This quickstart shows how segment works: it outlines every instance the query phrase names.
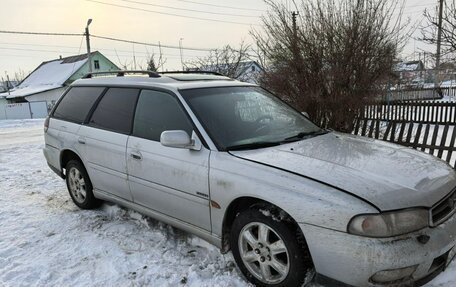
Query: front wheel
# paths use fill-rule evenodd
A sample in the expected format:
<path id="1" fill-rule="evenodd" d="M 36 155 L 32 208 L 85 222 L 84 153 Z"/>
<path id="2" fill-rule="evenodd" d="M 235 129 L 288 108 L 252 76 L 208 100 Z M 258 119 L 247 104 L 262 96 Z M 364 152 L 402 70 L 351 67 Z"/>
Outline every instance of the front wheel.
<path id="1" fill-rule="evenodd" d="M 300 286 L 305 285 L 311 281 L 314 273 L 314 269 L 312 261 L 304 239 L 288 221 L 280 221 L 269 212 L 260 211 L 258 208 L 251 208 L 239 214 L 236 218 L 231 229 L 230 240 L 230 245 L 235 259 L 241 271 L 248 280 L 257 286 L 271 287 L 286 286 Z"/>

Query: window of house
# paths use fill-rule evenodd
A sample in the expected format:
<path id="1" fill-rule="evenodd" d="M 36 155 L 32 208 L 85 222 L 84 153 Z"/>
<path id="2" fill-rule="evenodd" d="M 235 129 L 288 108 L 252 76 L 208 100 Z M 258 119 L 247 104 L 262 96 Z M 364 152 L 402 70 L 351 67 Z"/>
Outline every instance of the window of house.
<path id="1" fill-rule="evenodd" d="M 253 72 L 257 71 L 256 70 L 255 66 L 251 66 L 251 71 Z"/>
<path id="2" fill-rule="evenodd" d="M 134 123 L 133 134 L 135 136 L 155 141 L 160 141 L 161 132 L 169 130 L 185 130 L 190 136 L 193 130 L 192 124 L 176 98 L 169 94 L 162 92 L 150 90 L 143 90 L 140 95 L 137 106 Z"/>
<path id="3" fill-rule="evenodd" d="M 94 60 L 94 65 L 95 69 L 100 69 L 100 67 L 99 60 Z"/>
<path id="4" fill-rule="evenodd" d="M 139 89 L 119 88 L 110 88 L 99 102 L 89 122 L 90 126 L 117 132 L 125 134 L 129 134 L 131 131 L 134 110 L 139 92 Z"/>

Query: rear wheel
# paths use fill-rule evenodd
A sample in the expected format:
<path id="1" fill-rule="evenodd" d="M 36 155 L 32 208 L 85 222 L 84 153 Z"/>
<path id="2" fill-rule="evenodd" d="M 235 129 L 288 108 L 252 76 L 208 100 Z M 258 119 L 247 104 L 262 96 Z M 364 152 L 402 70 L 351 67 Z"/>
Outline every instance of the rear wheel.
<path id="1" fill-rule="evenodd" d="M 236 218 L 231 229 L 230 240 L 230 245 L 235 259 L 240 269 L 249 281 L 253 283 L 257 286 L 269 287 L 274 286 L 300 286 L 305 285 L 311 281 L 314 273 L 314 269 L 310 254 L 306 246 L 304 238 L 296 230 L 289 221 L 281 221 L 265 212 L 261 212 L 258 208 L 251 208 L 239 214 Z"/>
<path id="2" fill-rule="evenodd" d="M 73 201 L 77 206 L 83 209 L 92 209 L 97 207 L 100 205 L 101 201 L 95 198 L 93 194 L 93 188 L 89 177 L 83 165 L 79 161 L 75 160 L 70 160 L 66 166 L 66 182 L 68 190 Z"/>

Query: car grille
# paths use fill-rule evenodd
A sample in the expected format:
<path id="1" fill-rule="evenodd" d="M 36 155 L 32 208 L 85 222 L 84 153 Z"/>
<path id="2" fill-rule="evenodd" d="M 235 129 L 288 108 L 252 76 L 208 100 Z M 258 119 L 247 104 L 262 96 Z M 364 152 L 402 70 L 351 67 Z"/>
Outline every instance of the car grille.
<path id="1" fill-rule="evenodd" d="M 431 209 L 431 224 L 432 226 L 436 226 L 443 222 L 451 216 L 456 210 L 456 190 L 453 191 L 453 192 L 441 201 Z"/>

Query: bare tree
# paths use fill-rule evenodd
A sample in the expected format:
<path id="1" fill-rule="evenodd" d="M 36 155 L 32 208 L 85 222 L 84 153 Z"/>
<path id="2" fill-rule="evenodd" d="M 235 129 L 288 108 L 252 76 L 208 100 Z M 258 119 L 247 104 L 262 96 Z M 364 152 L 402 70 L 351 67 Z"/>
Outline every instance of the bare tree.
<path id="1" fill-rule="evenodd" d="M 456 57 L 456 5 L 454 0 L 450 1 L 444 1 L 443 9 L 442 26 L 442 39 L 441 43 L 442 49 L 442 54 L 452 57 Z M 420 27 L 421 32 L 421 36 L 419 39 L 429 44 L 435 45 L 437 42 L 438 20 L 438 11 L 430 11 L 426 9 L 424 15 L 426 19 L 426 23 Z"/>
<path id="2" fill-rule="evenodd" d="M 269 7 L 267 15 L 263 17 L 263 29 L 251 32 L 265 60 L 265 72 L 260 80 L 261 84 L 300 110 L 308 112 L 312 119 L 322 125 L 346 132 L 351 132 L 357 112 L 364 104 L 378 96 L 381 90 L 385 88 L 392 74 L 393 62 L 405 42 L 407 36 L 403 29 L 408 25 L 408 21 L 401 21 L 394 12 L 398 10 L 402 15 L 402 9 L 397 2 L 385 0 L 332 0 L 324 1 L 302 0 L 295 2 L 295 8 L 299 13 L 294 22 L 290 11 L 278 1 L 265 0 Z"/>
<path id="3" fill-rule="evenodd" d="M 150 53 L 146 48 L 146 61 L 144 62 L 137 63 L 136 58 L 135 52 L 133 50 L 133 59 L 130 60 L 126 59 L 122 62 L 116 50 L 115 51 L 120 68 L 124 70 L 134 70 L 138 69 L 143 70 L 148 70 L 157 72 L 164 69 L 164 65 L 166 64 L 167 60 L 163 55 L 161 48 L 159 49 L 159 53 L 157 56 L 154 52 Z"/>
<path id="4" fill-rule="evenodd" d="M 14 76 L 12 80 L 18 83 L 19 83 L 25 79 L 28 74 L 24 70 L 20 69 L 18 69 L 20 70 L 16 72 L 15 71 Z"/>
<path id="5" fill-rule="evenodd" d="M 117 52 L 117 50 L 115 50 L 116 55 L 119 65 L 119 67 L 123 70 L 130 70 L 133 65 L 133 60 L 129 62 L 129 61 L 126 60 L 122 62 Z"/>
<path id="6" fill-rule="evenodd" d="M 204 57 L 197 58 L 196 60 L 185 63 L 188 70 L 198 70 L 216 72 L 232 78 L 237 79 L 241 77 L 245 67 L 244 62 L 250 61 L 250 57 L 249 52 L 250 47 L 243 42 L 242 41 L 238 49 L 236 49 L 228 45 L 220 49 L 217 49 L 210 51 L 208 56 Z"/>
<path id="7" fill-rule="evenodd" d="M 160 70 L 163 70 L 165 63 L 166 65 L 166 60 L 160 52 L 156 61 L 156 57 L 155 53 L 153 53 L 147 58 L 149 59 L 147 63 L 147 70 L 157 72 Z"/>

